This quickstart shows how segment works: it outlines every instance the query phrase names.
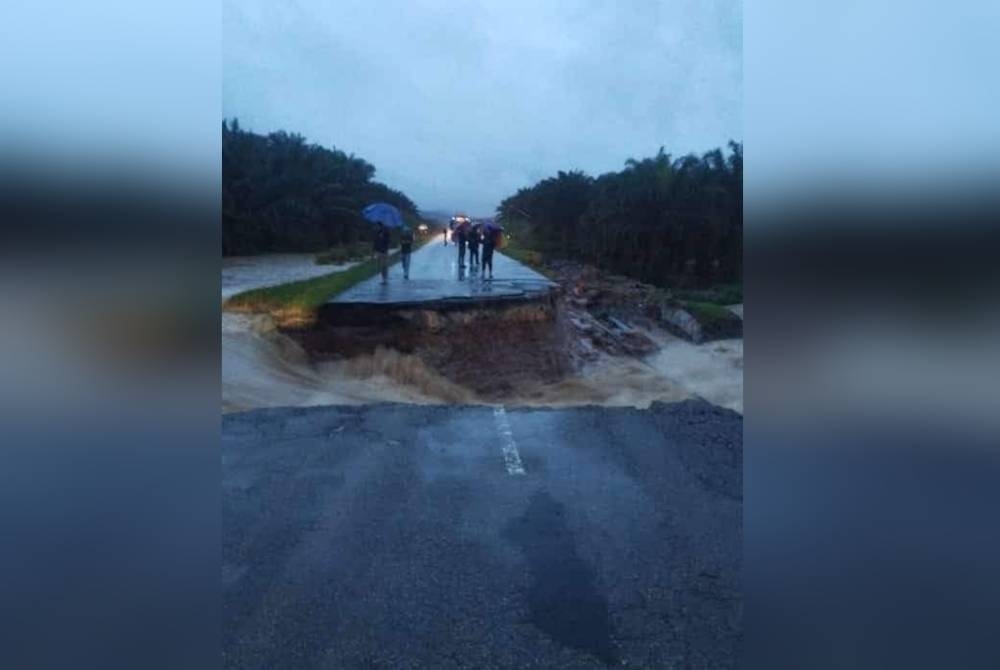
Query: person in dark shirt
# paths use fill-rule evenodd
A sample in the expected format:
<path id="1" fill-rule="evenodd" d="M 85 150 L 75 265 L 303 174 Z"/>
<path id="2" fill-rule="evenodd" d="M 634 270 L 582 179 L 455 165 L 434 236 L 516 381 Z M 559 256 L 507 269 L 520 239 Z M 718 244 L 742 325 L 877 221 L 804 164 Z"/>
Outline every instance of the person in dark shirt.
<path id="1" fill-rule="evenodd" d="M 457 243 L 458 249 L 459 268 L 465 268 L 465 259 L 467 238 L 468 224 L 464 222 L 457 225 L 452 235 L 452 240 Z"/>
<path id="2" fill-rule="evenodd" d="M 409 280 L 409 275 L 411 255 L 414 237 L 412 230 L 408 227 L 403 227 L 400 234 L 401 241 L 400 256 L 405 280 Z"/>
<path id="3" fill-rule="evenodd" d="M 382 278 L 381 284 L 385 284 L 388 280 L 388 253 L 390 242 L 389 232 L 386 226 L 382 224 L 378 224 L 376 231 L 374 243 L 374 253 L 377 266 Z"/>
<path id="4" fill-rule="evenodd" d="M 467 241 L 469 253 L 470 266 L 474 267 L 479 264 L 479 250 L 481 239 L 481 225 L 475 225 L 470 229 Z"/>
<path id="5" fill-rule="evenodd" d="M 489 228 L 484 230 L 483 238 L 482 261 L 482 280 L 487 279 L 486 274 L 487 267 L 489 270 L 489 279 L 493 279 L 493 255 L 499 233 L 499 231 Z"/>

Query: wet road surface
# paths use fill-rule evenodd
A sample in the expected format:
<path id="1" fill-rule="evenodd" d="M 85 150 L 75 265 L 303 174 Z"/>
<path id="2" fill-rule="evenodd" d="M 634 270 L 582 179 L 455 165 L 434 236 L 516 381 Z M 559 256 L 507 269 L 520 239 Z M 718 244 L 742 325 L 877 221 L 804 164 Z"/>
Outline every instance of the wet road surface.
<path id="1" fill-rule="evenodd" d="M 362 282 L 334 298 L 333 303 L 354 303 L 407 305 L 443 301 L 453 301 L 530 298 L 546 295 L 554 285 L 551 281 L 517 261 L 495 251 L 493 265 L 493 279 L 484 281 L 479 266 L 470 265 L 466 252 L 466 268 L 459 267 L 458 247 L 450 243 L 446 247 L 436 238 L 414 252 L 411 259 L 410 280 L 404 280 L 402 266 L 398 263 L 390 267 L 388 283 L 382 284 L 380 275 Z"/>
<path id="2" fill-rule="evenodd" d="M 640 410 L 590 407 L 556 410 L 397 405 L 268 409 L 223 416 L 223 512 L 224 666 L 234 668 L 736 668 L 743 631 L 739 574 L 742 546 L 742 420 L 737 414 L 697 400 Z"/>

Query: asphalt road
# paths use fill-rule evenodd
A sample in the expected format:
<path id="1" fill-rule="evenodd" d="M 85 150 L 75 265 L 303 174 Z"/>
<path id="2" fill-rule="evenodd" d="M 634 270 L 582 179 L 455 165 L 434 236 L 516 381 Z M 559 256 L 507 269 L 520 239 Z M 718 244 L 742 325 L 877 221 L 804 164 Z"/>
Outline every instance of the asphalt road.
<path id="1" fill-rule="evenodd" d="M 563 410 L 520 410 L 483 407 L 388 405 L 260 410 L 223 416 L 223 512 L 224 666 L 248 670 L 254 668 L 729 668 L 738 666 L 742 637 L 742 606 L 739 575 L 742 549 L 742 417 L 701 400 L 639 410 L 593 407 Z"/>
<path id="2" fill-rule="evenodd" d="M 466 252 L 466 268 L 459 267 L 458 246 L 450 242 L 446 247 L 438 236 L 413 253 L 411 258 L 410 279 L 404 281 L 402 267 L 398 262 L 389 269 L 389 282 L 382 284 L 380 275 L 370 278 L 339 294 L 330 302 L 339 303 L 389 304 L 407 305 L 445 300 L 475 300 L 504 299 L 544 295 L 554 286 L 553 282 L 519 262 L 498 252 L 494 253 L 492 281 L 483 281 L 479 266 L 473 266 Z"/>

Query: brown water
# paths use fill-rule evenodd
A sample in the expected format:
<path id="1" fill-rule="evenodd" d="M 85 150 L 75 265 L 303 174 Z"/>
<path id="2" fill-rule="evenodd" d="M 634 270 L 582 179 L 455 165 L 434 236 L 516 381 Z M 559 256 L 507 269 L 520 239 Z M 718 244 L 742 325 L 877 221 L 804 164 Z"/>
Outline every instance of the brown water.
<path id="1" fill-rule="evenodd" d="M 222 259 L 222 296 L 223 300 L 237 293 L 251 289 L 280 284 L 318 276 L 351 267 L 354 263 L 338 265 L 316 265 L 314 254 L 275 254 L 262 256 L 226 257 Z"/>
<path id="2" fill-rule="evenodd" d="M 714 403 L 742 412 L 742 339 L 695 345 L 661 332 L 651 333 L 661 350 L 643 359 L 602 355 L 576 371 L 553 380 L 550 375 L 506 374 L 500 388 L 455 381 L 472 378 L 454 373 L 455 363 L 430 366 L 425 360 L 435 360 L 435 351 L 420 356 L 402 353 L 384 345 L 343 360 L 314 361 L 295 340 L 277 330 L 268 316 L 223 313 L 221 327 L 222 349 L 222 410 L 235 411 L 261 407 L 398 402 L 425 404 L 495 404 L 557 407 L 593 404 L 611 406 L 647 407 L 654 401 L 674 401 L 699 395 Z M 223 296 L 258 286 L 274 284 L 333 271 L 333 266 L 314 266 L 311 256 L 285 256 L 244 259 L 223 266 Z M 524 356 L 511 358 L 529 360 L 545 352 L 526 351 Z M 474 378 L 476 359 L 466 363 Z"/>
<path id="3" fill-rule="evenodd" d="M 455 387 L 422 366 L 418 360 L 382 348 L 373 355 L 361 356 L 343 361 L 313 363 L 297 342 L 277 331 L 268 316 L 224 313 L 222 317 L 222 392 L 223 410 L 228 411 L 275 406 L 298 406 L 332 404 L 363 404 L 379 402 L 440 403 L 474 401 L 462 389 Z"/>

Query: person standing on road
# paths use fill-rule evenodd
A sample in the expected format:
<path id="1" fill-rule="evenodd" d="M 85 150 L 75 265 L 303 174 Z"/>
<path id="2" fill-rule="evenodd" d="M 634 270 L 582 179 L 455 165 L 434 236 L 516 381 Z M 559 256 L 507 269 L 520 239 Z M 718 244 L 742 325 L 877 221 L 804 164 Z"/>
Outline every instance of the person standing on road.
<path id="1" fill-rule="evenodd" d="M 409 275 L 411 255 L 414 238 L 412 230 L 408 227 L 404 226 L 401 230 L 400 239 L 400 257 L 405 281 L 409 279 Z"/>
<path id="2" fill-rule="evenodd" d="M 377 267 L 382 278 L 381 283 L 386 284 L 388 280 L 388 253 L 390 242 L 389 232 L 386 226 L 380 223 L 377 226 L 374 243 L 374 254 Z"/>
<path id="3" fill-rule="evenodd" d="M 467 242 L 469 251 L 470 266 L 475 267 L 479 264 L 479 250 L 481 239 L 481 226 L 478 224 L 471 227 L 469 233 Z"/>
<path id="4" fill-rule="evenodd" d="M 452 235 L 452 240 L 456 241 L 457 238 L 459 267 L 464 269 L 465 265 L 465 259 L 467 236 L 467 225 L 469 224 L 463 222 L 456 227 Z"/>
<path id="5" fill-rule="evenodd" d="M 486 275 L 487 267 L 489 270 L 489 279 L 493 280 L 493 255 L 499 231 L 490 228 L 486 228 L 483 235 L 482 252 L 482 267 L 481 271 L 483 280 L 487 279 Z"/>

